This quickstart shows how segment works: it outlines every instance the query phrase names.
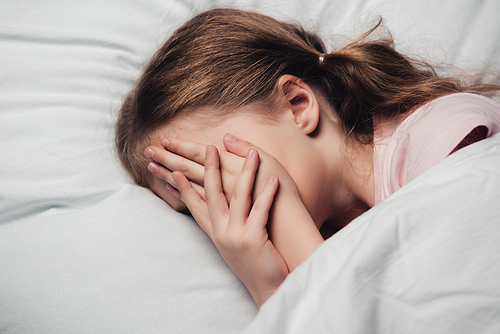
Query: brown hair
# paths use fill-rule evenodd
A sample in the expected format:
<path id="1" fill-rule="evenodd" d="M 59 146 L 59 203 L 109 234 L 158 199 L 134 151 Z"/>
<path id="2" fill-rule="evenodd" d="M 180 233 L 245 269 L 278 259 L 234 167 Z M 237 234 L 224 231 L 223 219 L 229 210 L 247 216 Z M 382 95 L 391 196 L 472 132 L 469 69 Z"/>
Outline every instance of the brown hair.
<path id="1" fill-rule="evenodd" d="M 150 142 L 154 132 L 181 116 L 185 116 L 201 107 L 212 107 L 215 117 L 223 116 L 242 106 L 257 102 L 270 106 L 267 110 L 274 110 L 277 93 L 276 83 L 281 75 L 288 74 L 294 75 L 321 92 L 331 104 L 349 135 L 365 143 L 371 143 L 373 136 L 373 114 L 379 114 L 393 117 L 437 97 L 456 92 L 468 92 L 481 93 L 498 90 L 500 86 L 484 84 L 480 82 L 470 85 L 462 84 L 459 79 L 440 77 L 429 64 L 410 59 L 395 50 L 391 37 L 372 41 L 367 38 L 380 24 L 340 49 L 326 54 L 325 46 L 320 38 L 299 26 L 278 21 L 270 17 L 256 13 L 233 9 L 214 9 L 199 14 L 180 27 L 153 56 L 136 86 L 125 98 L 117 122 L 115 139 L 119 157 L 124 166 L 138 185 L 149 187 L 152 181 L 143 152 Z"/>

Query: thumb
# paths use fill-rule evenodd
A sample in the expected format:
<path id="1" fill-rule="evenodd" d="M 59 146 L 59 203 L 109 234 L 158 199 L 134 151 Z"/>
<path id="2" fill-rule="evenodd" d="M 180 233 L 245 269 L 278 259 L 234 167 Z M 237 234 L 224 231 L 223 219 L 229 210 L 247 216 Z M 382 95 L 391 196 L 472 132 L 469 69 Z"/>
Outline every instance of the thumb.
<path id="1" fill-rule="evenodd" d="M 250 149 L 254 149 L 257 150 L 257 147 L 249 142 L 242 140 L 239 139 L 232 135 L 228 133 L 224 135 L 224 145 L 228 151 L 238 156 L 242 157 L 246 157 L 247 153 Z"/>

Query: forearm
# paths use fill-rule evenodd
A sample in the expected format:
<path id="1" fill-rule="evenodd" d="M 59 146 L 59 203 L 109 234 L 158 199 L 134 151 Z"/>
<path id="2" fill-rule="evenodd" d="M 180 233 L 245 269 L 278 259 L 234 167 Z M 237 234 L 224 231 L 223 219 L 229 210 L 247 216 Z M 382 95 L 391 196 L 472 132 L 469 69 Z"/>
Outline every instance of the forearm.
<path id="1" fill-rule="evenodd" d="M 286 262 L 290 272 L 293 270 L 310 256 L 324 240 L 307 210 L 296 194 L 280 192 L 277 196 L 272 210 L 268 227 L 270 238 L 273 243 Z"/>

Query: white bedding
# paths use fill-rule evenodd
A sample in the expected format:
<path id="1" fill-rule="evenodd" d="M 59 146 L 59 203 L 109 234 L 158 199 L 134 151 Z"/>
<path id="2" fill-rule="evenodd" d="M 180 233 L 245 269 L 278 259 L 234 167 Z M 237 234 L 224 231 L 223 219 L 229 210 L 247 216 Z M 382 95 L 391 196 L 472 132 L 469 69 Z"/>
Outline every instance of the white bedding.
<path id="1" fill-rule="evenodd" d="M 225 264 L 210 241 L 192 219 L 174 211 L 148 191 L 131 185 L 114 156 L 112 143 L 114 120 L 123 96 L 129 91 L 148 58 L 175 28 L 196 13 L 212 7 L 229 6 L 258 11 L 286 20 L 295 20 L 340 43 L 359 34 L 383 16 L 401 50 L 439 62 L 447 62 L 465 69 L 500 71 L 500 3 L 496 1 L 359 1 L 248 1 L 142 0 L 34 1 L 22 0 L 1 3 L 0 11 L 0 333 L 234 333 L 246 330 L 257 333 L 286 331 L 307 332 L 446 332 L 499 332 L 500 274 L 498 241 L 500 189 L 498 136 L 481 144 L 481 150 L 464 149 L 435 167 L 328 241 L 287 280 L 252 322 L 258 311 L 243 285 Z"/>
<path id="2" fill-rule="evenodd" d="M 256 319 L 245 333 L 483 333 L 500 333 L 500 135 L 496 135 L 472 147 L 464 148 L 428 170 L 385 201 L 357 219 L 325 242 L 316 252 L 291 275 L 274 295 L 263 306 Z"/>

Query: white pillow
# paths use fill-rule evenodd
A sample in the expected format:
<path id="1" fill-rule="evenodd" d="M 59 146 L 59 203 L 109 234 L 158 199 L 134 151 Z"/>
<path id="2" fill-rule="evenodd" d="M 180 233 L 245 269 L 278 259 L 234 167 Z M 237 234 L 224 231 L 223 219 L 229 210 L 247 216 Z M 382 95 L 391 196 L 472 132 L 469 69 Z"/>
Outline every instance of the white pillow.
<path id="1" fill-rule="evenodd" d="M 0 149 L 0 332 L 5 333 L 187 333 L 237 333 L 250 321 L 257 309 L 245 288 L 224 262 L 209 239 L 191 218 L 175 212 L 150 192 L 132 185 L 119 165 L 113 151 L 113 133 L 115 118 L 123 96 L 130 90 L 146 61 L 170 33 L 194 13 L 190 5 L 181 1 L 75 1 L 12 2 L 3 4 L 0 16 Z"/>

